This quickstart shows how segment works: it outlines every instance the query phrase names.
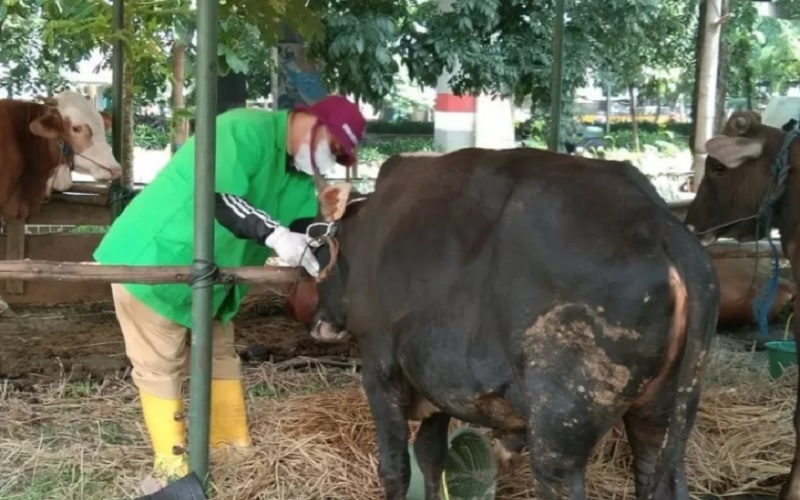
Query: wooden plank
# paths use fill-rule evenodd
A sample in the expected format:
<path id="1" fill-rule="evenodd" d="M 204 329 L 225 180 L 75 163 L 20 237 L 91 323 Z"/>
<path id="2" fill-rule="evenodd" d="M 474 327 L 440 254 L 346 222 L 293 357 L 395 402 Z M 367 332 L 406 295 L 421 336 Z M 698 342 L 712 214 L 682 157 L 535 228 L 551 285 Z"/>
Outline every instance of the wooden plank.
<path id="1" fill-rule="evenodd" d="M 65 203 L 56 199 L 42 205 L 40 212 L 30 217 L 26 222 L 30 225 L 61 225 L 92 226 L 107 226 L 111 224 L 111 212 L 109 208 L 103 206 L 88 204 Z"/>
<path id="2" fill-rule="evenodd" d="M 69 204 L 80 204 L 102 206 L 108 206 L 108 196 L 92 194 L 55 193 L 51 197 L 51 201 L 57 201 Z"/>
<path id="3" fill-rule="evenodd" d="M 4 295 L 3 299 L 10 305 L 19 304 L 26 304 L 51 305 L 73 303 L 107 301 L 112 299 L 110 285 L 95 282 L 79 283 L 57 283 L 42 281 L 28 281 L 25 286 L 23 295 Z M 34 259 L 55 259 L 78 262 L 92 260 L 92 254 L 104 235 L 100 234 L 49 234 L 47 235 L 30 235 L 26 237 L 26 257 Z M 7 238 L 6 236 L 0 236 L 0 259 L 6 259 Z M 0 279 L 0 286 L 4 286 L 4 282 Z"/>
<path id="4" fill-rule="evenodd" d="M 25 259 L 25 223 L 21 221 L 14 221 L 6 225 L 6 231 L 7 235 L 6 242 L 6 255 L 8 259 Z M 9 280 L 6 284 L 6 290 L 9 294 L 20 295 L 24 293 L 24 282 L 20 280 Z"/>
<path id="5" fill-rule="evenodd" d="M 72 186 L 64 193 L 86 193 L 107 196 L 111 187 L 108 183 L 94 182 L 74 182 Z"/>
<path id="6" fill-rule="evenodd" d="M 69 282 L 136 283 L 152 284 L 173 283 L 189 283 L 191 275 L 191 266 L 144 266 L 102 265 L 92 262 L 64 262 L 24 259 L 26 260 L 7 260 L 0 262 L 0 279 L 14 279 Z M 218 284 L 256 283 L 293 285 L 298 279 L 301 268 L 272 266 L 220 267 Z"/>

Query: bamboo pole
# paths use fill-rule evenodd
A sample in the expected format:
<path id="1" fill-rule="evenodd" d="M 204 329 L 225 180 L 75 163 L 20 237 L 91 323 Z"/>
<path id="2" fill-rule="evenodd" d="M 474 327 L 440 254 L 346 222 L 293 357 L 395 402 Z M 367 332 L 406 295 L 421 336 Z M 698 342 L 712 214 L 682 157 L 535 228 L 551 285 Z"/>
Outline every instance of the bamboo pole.
<path id="1" fill-rule="evenodd" d="M 218 0 L 197 0 L 197 49 L 195 94 L 197 103 L 195 136 L 194 223 L 194 258 L 192 268 L 192 321 L 190 363 L 191 376 L 189 382 L 189 467 L 207 486 L 209 462 L 210 398 L 212 352 L 212 307 L 214 278 L 207 273 L 214 262 L 214 203 L 215 177 L 218 58 Z"/>
<path id="2" fill-rule="evenodd" d="M 101 265 L 89 262 L 84 263 L 72 262 L 37 261 L 25 259 L 0 261 L 0 280 L 11 280 L 71 282 L 134 283 L 146 284 L 189 283 L 191 276 L 191 266 L 141 266 Z M 254 267 L 220 268 L 220 274 L 216 284 L 231 284 L 238 283 L 288 285 L 303 279 L 310 279 L 301 268 L 277 266 L 260 266 Z"/>

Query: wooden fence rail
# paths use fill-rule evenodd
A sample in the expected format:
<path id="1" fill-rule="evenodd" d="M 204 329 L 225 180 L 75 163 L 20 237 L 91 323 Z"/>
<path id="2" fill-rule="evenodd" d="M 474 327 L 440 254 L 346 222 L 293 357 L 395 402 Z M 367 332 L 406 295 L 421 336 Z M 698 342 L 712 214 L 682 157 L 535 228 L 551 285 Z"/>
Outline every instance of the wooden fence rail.
<path id="1" fill-rule="evenodd" d="M 187 266 L 137 266 L 103 265 L 92 263 L 41 261 L 24 259 L 0 261 L 0 280 L 25 280 L 68 282 L 131 283 L 153 284 L 170 283 L 188 283 L 191 278 L 191 268 Z M 277 266 L 220 268 L 219 284 L 232 284 L 237 283 L 287 285 L 303 279 L 309 279 L 300 268 Z"/>
<path id="2" fill-rule="evenodd" d="M 191 276 L 191 268 L 187 266 L 137 266 L 103 265 L 94 263 L 40 261 L 23 259 L 0 261 L 0 280 L 27 280 L 66 282 L 133 283 L 189 283 Z M 253 266 L 249 267 L 220 268 L 219 284 L 243 283 L 256 284 L 287 285 L 309 278 L 301 268 L 278 266 Z M 723 242 L 708 247 L 709 254 L 716 259 L 737 258 L 769 257 L 769 244 L 763 241 L 756 243 L 748 243 L 740 244 Z"/>

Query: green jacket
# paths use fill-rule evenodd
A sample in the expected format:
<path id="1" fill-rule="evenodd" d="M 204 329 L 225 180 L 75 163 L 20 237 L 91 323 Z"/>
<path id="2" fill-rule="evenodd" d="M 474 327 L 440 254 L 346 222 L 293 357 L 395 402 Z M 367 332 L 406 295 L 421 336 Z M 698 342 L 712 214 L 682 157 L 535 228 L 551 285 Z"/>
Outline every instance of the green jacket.
<path id="1" fill-rule="evenodd" d="M 318 210 L 313 178 L 303 173 L 286 171 L 286 140 L 288 112 L 240 108 L 227 111 L 217 117 L 216 176 L 216 192 L 238 195 L 287 227 L 296 218 L 315 216 Z M 114 222 L 94 253 L 95 260 L 102 265 L 190 266 L 193 258 L 194 176 L 195 138 L 191 137 L 174 155 L 153 181 L 138 194 Z M 160 285 L 124 284 L 128 291 L 160 315 L 191 329 L 191 288 L 189 284 L 164 284 Z M 262 266 L 271 253 L 271 249 L 248 240 L 237 238 L 215 220 L 215 262 L 219 267 Z M 213 316 L 227 323 L 237 314 L 241 300 L 249 289 L 248 285 L 214 285 Z"/>

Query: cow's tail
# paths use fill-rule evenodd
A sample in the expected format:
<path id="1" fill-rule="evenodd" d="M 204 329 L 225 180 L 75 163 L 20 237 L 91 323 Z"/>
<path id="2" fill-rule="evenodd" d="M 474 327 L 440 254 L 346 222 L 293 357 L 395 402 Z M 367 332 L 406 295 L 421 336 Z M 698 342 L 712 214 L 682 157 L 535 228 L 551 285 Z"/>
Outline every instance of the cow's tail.
<path id="1" fill-rule="evenodd" d="M 654 472 L 645 491 L 644 499 L 654 499 L 659 484 L 667 471 L 679 446 L 694 425 L 697 409 L 697 399 L 701 384 L 701 378 L 716 324 L 719 306 L 718 277 L 709 256 L 697 241 L 686 241 L 692 237 L 681 227 L 672 226 L 671 237 L 667 238 L 665 248 L 669 263 L 669 280 L 674 306 L 672 340 L 683 339 L 679 356 L 678 373 L 675 398 L 662 445 L 657 456 Z M 678 242 L 683 244 L 676 248 Z"/>

